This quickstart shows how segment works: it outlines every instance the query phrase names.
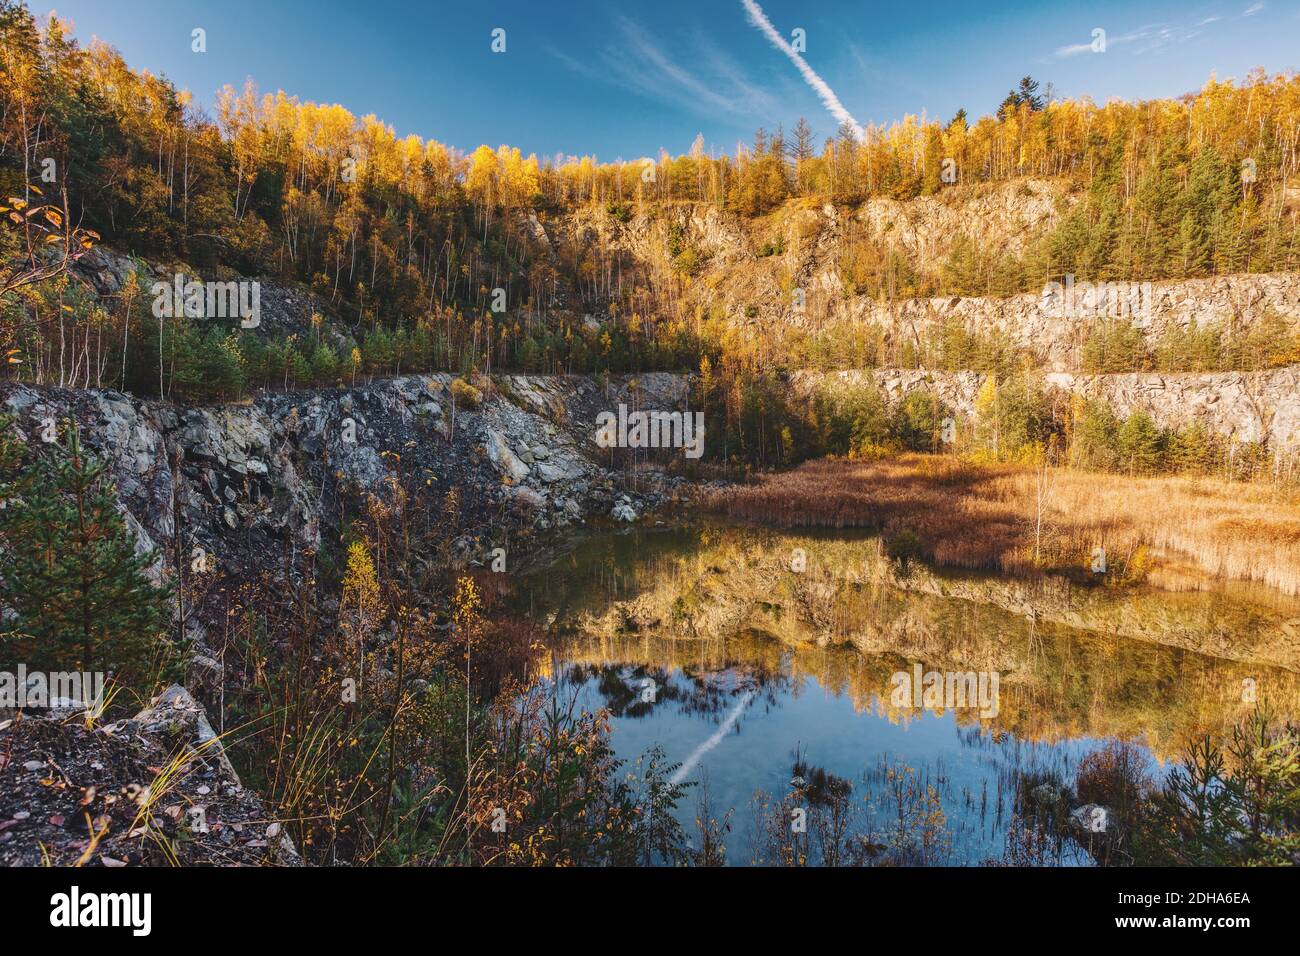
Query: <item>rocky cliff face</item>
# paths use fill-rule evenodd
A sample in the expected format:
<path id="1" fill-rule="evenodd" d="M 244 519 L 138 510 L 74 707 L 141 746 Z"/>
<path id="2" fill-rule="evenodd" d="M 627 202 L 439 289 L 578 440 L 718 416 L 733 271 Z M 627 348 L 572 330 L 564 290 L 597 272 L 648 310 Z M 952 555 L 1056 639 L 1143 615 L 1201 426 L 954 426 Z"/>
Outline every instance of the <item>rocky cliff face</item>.
<path id="1" fill-rule="evenodd" d="M 1077 393 L 1106 402 L 1120 416 L 1139 410 L 1147 412 L 1159 426 L 1175 428 L 1197 422 L 1210 431 L 1243 443 L 1264 441 L 1281 459 L 1300 455 L 1300 367 L 1292 366 L 1264 372 L 1188 374 L 1133 373 L 1109 375 L 1043 374 L 1043 386 L 1067 393 Z M 963 416 L 973 415 L 977 396 L 986 376 L 975 372 L 951 373 L 910 369 L 881 369 L 825 373 L 800 371 L 792 379 L 796 391 L 806 393 L 817 387 L 852 388 L 875 384 L 894 402 L 913 391 L 928 391 L 938 396 L 948 407 Z"/>
<path id="2" fill-rule="evenodd" d="M 152 545 L 171 544 L 179 519 L 199 541 L 243 537 L 254 551 L 282 542 L 308 548 L 319 546 L 324 520 L 341 495 L 351 492 L 379 493 L 398 467 L 385 459 L 400 454 L 406 473 L 426 475 L 443 487 L 459 487 L 468 535 L 490 519 L 524 531 L 562 527 L 609 510 L 610 502 L 625 495 L 611 454 L 595 445 L 596 415 L 622 403 L 662 409 L 685 408 L 687 378 L 659 373 L 610 379 L 604 386 L 591 377 L 499 376 L 484 382 L 481 401 L 471 405 L 454 397 L 449 373 L 385 379 L 356 388 L 263 394 L 250 403 L 188 408 L 165 402 L 143 400 L 108 390 L 72 390 L 22 385 L 0 385 L 2 409 L 15 417 L 19 435 L 38 451 L 43 423 L 76 420 L 87 448 L 107 460 L 124 506 Z M 652 503 L 660 492 L 651 490 L 639 495 Z"/>
<path id="3" fill-rule="evenodd" d="M 592 204 L 541 222 L 535 215 L 518 220 L 534 255 L 556 268 L 558 284 L 550 309 L 604 316 L 611 295 L 636 289 L 661 289 L 687 275 L 681 294 L 686 315 L 698 308 L 767 335 L 789 327 L 815 332 L 842 322 L 879 327 L 886 350 L 922 340 L 935 322 L 958 321 L 974 332 L 999 331 L 1014 346 L 1038 357 L 1047 372 L 1078 372 L 1088 331 L 1098 319 L 1121 318 L 1133 323 L 1151 347 L 1168 328 L 1220 322 L 1249 327 L 1270 315 L 1282 318 L 1294 329 L 1300 321 L 1300 273 L 1250 274 L 1154 283 L 1120 282 L 1100 291 L 1087 284 L 1004 297 L 977 296 L 903 297 L 882 301 L 854 292 L 844 266 L 860 243 L 900 252 L 922 272 L 936 272 L 961 234 L 992 254 L 1020 255 L 1077 200 L 1058 180 L 1024 179 L 995 185 L 958 187 L 904 202 L 875 198 L 853 209 L 793 199 L 766 216 L 748 219 L 703 203 L 648 204 L 626 210 Z M 312 313 L 333 314 L 329 303 L 298 285 L 261 278 L 261 334 L 309 334 Z M 116 294 L 133 269 L 146 292 L 154 281 L 193 271 L 182 265 L 152 263 L 97 247 L 76 264 L 74 274 L 101 295 Z M 583 261 L 596 267 L 594 276 L 579 277 Z M 692 262 L 685 268 L 678 258 L 689 250 Z"/>
<path id="4" fill-rule="evenodd" d="M 990 250 L 1015 254 L 1023 252 L 1029 239 L 1054 225 L 1061 209 L 1073 201 L 1056 182 L 1028 179 L 989 187 L 962 187 L 906 202 L 875 198 L 854 209 L 794 199 L 768 215 L 750 220 L 708 205 L 649 205 L 623 217 L 603 207 L 584 207 L 530 229 L 549 255 L 566 251 L 575 258 L 589 250 L 600 250 L 602 259 L 620 257 L 634 268 L 622 283 L 635 282 L 637 269 L 648 275 L 673 269 L 673 258 L 685 249 L 693 250 L 697 272 L 690 295 L 707 308 L 719 304 L 733 321 L 805 324 L 811 316 L 794 310 L 791 289 L 804 290 L 812 318 L 824 317 L 830 311 L 855 308 L 838 273 L 842 256 L 857 240 L 867 240 L 936 266 L 946 257 L 956 236 L 963 234 Z"/>
<path id="5" fill-rule="evenodd" d="M 1050 374 L 1044 377 L 1047 385 L 1101 399 L 1121 415 L 1143 409 L 1163 426 L 1176 427 L 1197 423 L 1210 430 L 1242 442 L 1265 442 L 1279 457 L 1292 458 L 1300 454 L 1300 367 L 1292 366 L 1265 372 L 1163 375 L 1152 373 L 1093 375 Z"/>
<path id="6" fill-rule="evenodd" d="M 675 493 L 674 480 L 640 471 L 626 483 L 622 455 L 596 446 L 595 415 L 622 402 L 666 410 L 685 406 L 685 378 L 654 374 L 600 384 L 593 378 L 502 376 L 485 383 L 481 401 L 471 408 L 452 393 L 449 374 L 396 378 L 350 389 L 262 395 L 251 403 L 191 408 L 133 398 L 116 392 L 9 385 L 0 387 L 0 410 L 14 416 L 16 430 L 34 454 L 47 453 L 40 436 L 49 423 L 77 422 L 85 447 L 108 464 L 127 521 L 141 549 L 157 548 L 168 566 L 200 558 L 232 581 L 282 573 L 287 558 L 337 538 L 344 514 L 368 495 L 387 496 L 393 481 L 403 481 L 425 514 L 444 514 L 447 492 L 456 489 L 450 559 L 457 564 L 486 563 L 494 546 L 508 546 L 517 564 L 538 534 L 595 519 L 633 520 Z M 197 652 L 204 655 L 202 622 L 194 621 Z"/>
<path id="7" fill-rule="evenodd" d="M 453 396 L 448 373 L 387 379 L 355 388 L 265 394 L 245 404 L 187 408 L 104 390 L 69 390 L 23 385 L 0 385 L 0 409 L 14 415 L 19 434 L 38 452 L 44 423 L 77 420 L 86 446 L 109 463 L 127 518 L 144 548 L 157 547 L 173 561 L 179 525 L 186 551 L 199 546 L 230 571 L 251 573 L 281 561 L 284 549 L 317 549 L 350 496 L 382 492 L 397 471 L 415 476 L 433 508 L 451 486 L 459 489 L 462 531 L 454 550 L 465 561 L 481 560 L 495 539 L 533 535 L 609 515 L 622 498 L 639 514 L 675 493 L 680 483 L 652 472 L 627 485 L 624 452 L 597 447 L 595 416 L 622 403 L 648 409 L 685 409 L 689 399 L 689 376 L 666 373 L 611 378 L 606 385 L 591 377 L 499 376 L 485 383 L 481 404 L 470 408 Z M 1121 414 L 1144 409 L 1161 426 L 1175 427 L 1194 422 L 1239 441 L 1265 441 L 1281 455 L 1300 451 L 1300 366 L 1258 373 L 1083 375 L 1048 373 L 1042 380 L 1047 387 L 1103 399 Z M 791 386 L 797 396 L 822 388 L 878 387 L 892 402 L 920 389 L 934 393 L 959 415 L 972 415 L 984 376 L 974 372 L 879 369 L 793 375 Z"/>
<path id="8" fill-rule="evenodd" d="M 1293 326 L 1300 318 L 1300 274 L 1263 274 L 1151 283 L 1148 290 L 1141 284 L 1124 284 L 1119 294 L 1133 296 L 1138 307 L 1130 314 L 1123 314 L 1122 307 L 1094 307 L 1081 300 L 1068 307 L 1063 299 L 1034 292 L 1005 298 L 965 297 L 910 299 L 884 304 L 856 298 L 845 306 L 856 320 L 880 324 L 890 340 L 903 340 L 922 335 L 933 322 L 959 319 L 969 330 L 1000 330 L 1015 346 L 1039 357 L 1049 371 L 1079 369 L 1083 344 L 1094 321 L 1112 318 L 1131 321 L 1151 348 L 1169 327 L 1186 328 L 1194 321 L 1203 328 L 1207 323 L 1233 323 L 1249 326 L 1271 314 L 1290 320 Z"/>
<path id="9" fill-rule="evenodd" d="M 379 493 L 398 471 L 412 477 L 428 508 L 438 508 L 447 489 L 458 488 L 460 529 L 452 551 L 464 562 L 482 561 L 496 544 L 612 515 L 641 514 L 680 491 L 680 481 L 638 471 L 635 485 L 627 480 L 625 452 L 597 447 L 595 416 L 619 405 L 666 410 L 687 408 L 689 377 L 661 372 L 600 382 L 592 377 L 498 376 L 485 385 L 482 403 L 472 408 L 452 396 L 449 374 L 389 379 L 350 389 L 264 394 L 250 403 L 188 408 L 103 390 L 68 390 L 22 385 L 0 385 L 0 409 L 14 415 L 19 434 L 39 453 L 44 423 L 76 420 L 86 446 L 108 462 L 126 515 L 143 549 L 158 547 L 169 562 L 199 546 L 226 572 L 250 575 L 282 564 L 285 551 L 320 548 L 349 499 Z M 1266 440 L 1279 455 L 1300 451 L 1300 367 L 1263 372 L 1196 375 L 1044 375 L 1045 386 L 1103 399 L 1122 414 L 1141 408 L 1162 426 L 1175 427 L 1197 421 L 1212 431 L 1241 441 Z M 797 396 L 819 388 L 879 387 L 892 402 L 918 389 L 934 393 L 959 415 L 972 415 L 983 374 L 879 369 L 830 373 L 796 372 L 790 385 Z"/>
<path id="10" fill-rule="evenodd" d="M 1160 283 L 1120 283 L 1100 306 L 1087 286 L 1076 286 L 1072 295 L 1045 296 L 1042 290 L 1009 297 L 901 298 L 882 303 L 848 288 L 842 265 L 857 241 L 898 250 L 928 271 L 937 269 L 962 233 L 993 254 L 1022 254 L 1031 240 L 1056 225 L 1061 210 L 1076 200 L 1054 181 L 1028 179 L 982 188 L 962 188 L 905 202 L 876 198 L 853 210 L 793 201 L 765 217 L 749 221 L 709 206 L 649 206 L 622 221 L 604 208 L 585 208 L 537 227 L 546 238 L 545 249 L 600 250 L 602 257 L 621 257 L 630 264 L 623 285 L 673 272 L 677 250 L 692 249 L 697 270 L 685 293 L 688 306 L 721 311 L 732 322 L 769 329 L 790 326 L 816 330 L 835 320 L 879 325 L 887 346 L 918 340 L 935 321 L 959 319 L 971 330 L 1001 330 L 1014 345 L 1038 356 L 1049 371 L 1077 371 L 1087 330 L 1096 318 L 1128 316 L 1152 345 L 1168 327 L 1219 321 L 1250 325 L 1270 314 L 1300 322 L 1300 274 L 1243 275 Z"/>

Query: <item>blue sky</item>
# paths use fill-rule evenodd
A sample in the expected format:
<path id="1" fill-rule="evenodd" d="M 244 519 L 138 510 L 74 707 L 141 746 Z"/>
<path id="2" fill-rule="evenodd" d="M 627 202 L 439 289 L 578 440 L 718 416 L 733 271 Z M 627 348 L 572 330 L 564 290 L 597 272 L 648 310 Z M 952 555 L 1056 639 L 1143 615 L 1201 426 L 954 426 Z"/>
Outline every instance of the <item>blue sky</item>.
<path id="1" fill-rule="evenodd" d="M 117 47 L 132 66 L 163 73 L 210 107 L 220 86 L 252 77 L 263 91 L 282 88 L 305 99 L 341 103 L 359 115 L 373 112 L 397 129 L 462 147 L 505 142 L 542 155 L 589 153 L 606 160 L 686 150 L 698 132 L 722 152 L 751 139 L 755 127 L 791 126 L 801 114 L 812 123 L 819 140 L 837 129 L 826 93 L 859 123 L 890 121 L 923 111 L 946 120 L 962 106 L 974 117 L 993 111 L 1009 88 L 1028 72 L 1067 96 L 1143 98 L 1177 95 L 1200 87 L 1209 75 L 1242 77 L 1255 65 L 1272 72 L 1300 69 L 1300 0 L 1157 2 L 852 2 L 845 0 L 615 0 L 506 2 L 366 0 L 27 0 L 38 16 L 52 9 L 75 22 L 75 34 L 84 41 L 95 35 Z M 796 27 L 807 37 L 802 69 L 758 23 L 762 17 L 787 44 Z M 206 29 L 207 53 L 191 52 L 191 29 Z M 491 52 L 491 31 L 506 30 L 506 53 Z M 1096 28 L 1106 31 L 1105 53 L 1090 49 Z"/>

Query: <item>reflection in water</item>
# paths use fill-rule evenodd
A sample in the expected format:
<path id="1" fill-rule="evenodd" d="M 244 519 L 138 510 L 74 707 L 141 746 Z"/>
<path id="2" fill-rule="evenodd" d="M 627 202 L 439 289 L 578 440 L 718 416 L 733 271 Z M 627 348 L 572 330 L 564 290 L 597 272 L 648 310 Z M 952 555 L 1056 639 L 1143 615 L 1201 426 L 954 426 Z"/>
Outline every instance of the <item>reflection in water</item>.
<path id="1" fill-rule="evenodd" d="M 803 836 L 809 856 L 905 864 L 968 864 L 991 860 L 1075 864 L 1090 860 L 1073 839 L 1046 844 L 1023 820 L 1067 811 L 1061 795 L 1073 783 L 1080 759 L 1116 740 L 1131 742 L 1152 774 L 1199 734 L 1218 732 L 1251 709 L 1242 692 L 1246 682 L 1293 714 L 1298 678 L 1286 669 L 1213 656 L 1190 649 L 1238 630 L 1244 646 L 1276 658 L 1275 623 L 1295 614 L 1292 608 L 1260 608 L 1227 598 L 1109 590 L 1063 595 L 1052 587 L 986 578 L 944 578 L 914 570 L 902 578 L 872 539 L 856 536 L 797 536 L 733 527 L 707 527 L 584 538 L 544 572 L 525 579 L 515 596 L 522 608 L 550 625 L 550 689 L 591 710 L 609 710 L 617 754 L 629 760 L 659 744 L 678 768 L 675 778 L 703 786 L 714 811 L 733 811 L 723 838 L 729 862 L 770 861 L 804 853 L 794 820 L 805 806 L 815 808 L 814 823 Z M 940 672 L 995 672 L 1001 677 L 996 717 L 981 716 L 978 706 L 900 706 L 891 697 L 891 676 L 917 665 Z M 689 833 L 695 830 L 696 796 L 688 793 L 678 812 Z M 805 568 L 792 572 L 785 557 L 797 549 L 808 556 Z M 1117 621 L 1112 633 L 1064 623 Z M 1041 604 L 1024 606 L 1025 593 L 1042 594 Z"/>

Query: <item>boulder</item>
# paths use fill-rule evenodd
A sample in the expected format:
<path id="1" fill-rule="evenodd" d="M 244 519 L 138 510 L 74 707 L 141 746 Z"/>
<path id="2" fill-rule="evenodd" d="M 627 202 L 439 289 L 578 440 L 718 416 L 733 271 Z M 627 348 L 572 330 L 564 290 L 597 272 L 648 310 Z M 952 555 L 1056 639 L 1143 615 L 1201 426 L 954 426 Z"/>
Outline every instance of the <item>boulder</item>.
<path id="1" fill-rule="evenodd" d="M 488 429 L 484 447 L 491 462 L 502 475 L 517 483 L 527 477 L 529 473 L 529 467 L 515 455 L 500 432 L 494 429 Z"/>

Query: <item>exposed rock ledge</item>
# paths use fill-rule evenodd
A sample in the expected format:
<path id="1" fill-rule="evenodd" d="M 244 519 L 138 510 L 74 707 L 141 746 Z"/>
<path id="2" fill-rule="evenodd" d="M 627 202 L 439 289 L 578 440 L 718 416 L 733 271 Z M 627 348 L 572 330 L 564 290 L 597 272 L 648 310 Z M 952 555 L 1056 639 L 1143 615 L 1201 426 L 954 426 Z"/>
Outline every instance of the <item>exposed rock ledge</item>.
<path id="1" fill-rule="evenodd" d="M 447 373 L 382 380 L 352 388 L 263 394 L 248 403 L 193 407 L 136 398 L 109 390 L 74 390 L 16 384 L 0 385 L 0 410 L 15 416 L 18 434 L 38 454 L 43 450 L 39 437 L 43 421 L 77 420 L 84 445 L 105 461 L 141 547 L 157 546 L 172 561 L 179 523 L 184 553 L 200 546 L 226 573 L 248 573 L 279 565 L 287 548 L 318 548 L 348 496 L 383 492 L 397 460 L 426 507 L 436 507 L 450 488 L 457 489 L 460 533 L 457 550 L 466 561 L 481 560 L 489 546 L 478 540 L 565 527 L 595 514 L 606 515 L 624 492 L 614 457 L 595 446 L 595 415 L 624 401 L 652 408 L 682 408 L 686 400 L 686 377 L 663 374 L 611 378 L 606 385 L 582 376 L 497 376 L 486 387 L 482 402 L 471 408 L 453 398 Z M 654 505 L 663 495 L 653 482 L 630 493 Z"/>
<path id="2" fill-rule="evenodd" d="M 1209 431 L 1243 442 L 1266 441 L 1272 450 L 1281 454 L 1300 454 L 1300 365 L 1258 372 L 1187 373 L 1183 374 L 1141 373 L 1094 375 L 1048 372 L 1042 377 L 1045 387 L 1103 400 L 1122 416 L 1138 409 L 1147 412 L 1161 427 L 1176 427 L 1198 422 Z M 824 383 L 851 388 L 872 380 L 892 401 L 917 390 L 930 390 L 961 415 L 972 415 L 985 375 L 975 372 L 947 372 L 911 369 L 878 369 L 869 371 L 799 372 L 794 377 L 795 388 L 806 391 Z"/>
<path id="3" fill-rule="evenodd" d="M 0 411 L 14 416 L 14 427 L 33 455 L 49 453 L 40 436 L 47 422 L 77 421 L 84 446 L 107 464 L 124 516 L 141 552 L 157 548 L 156 578 L 183 561 L 188 575 L 196 558 L 222 583 L 283 579 L 304 551 L 337 543 L 338 530 L 366 495 L 386 496 L 394 478 L 408 486 L 414 514 L 437 517 L 448 513 L 448 493 L 455 490 L 447 557 L 454 565 L 487 564 L 495 547 L 507 547 L 511 569 L 519 566 L 541 534 L 618 513 L 620 520 L 647 514 L 677 491 L 678 480 L 637 469 L 626 483 L 620 456 L 595 445 L 595 415 L 622 402 L 646 408 L 684 408 L 687 378 L 655 373 L 635 377 L 499 376 L 483 383 L 482 400 L 470 407 L 454 397 L 448 373 L 381 380 L 352 388 L 264 394 L 247 403 L 194 407 L 137 398 L 108 390 L 74 390 L 16 384 L 0 385 Z M 206 588 L 200 603 L 188 609 L 185 629 L 194 646 L 190 688 L 214 689 L 222 683 L 221 669 L 207 640 L 207 629 L 222 622 L 225 613 L 219 588 Z"/>

